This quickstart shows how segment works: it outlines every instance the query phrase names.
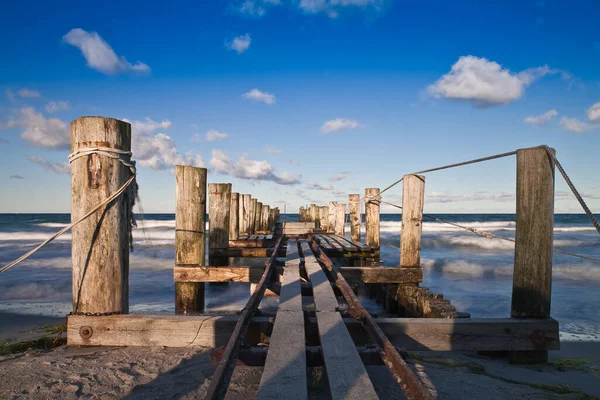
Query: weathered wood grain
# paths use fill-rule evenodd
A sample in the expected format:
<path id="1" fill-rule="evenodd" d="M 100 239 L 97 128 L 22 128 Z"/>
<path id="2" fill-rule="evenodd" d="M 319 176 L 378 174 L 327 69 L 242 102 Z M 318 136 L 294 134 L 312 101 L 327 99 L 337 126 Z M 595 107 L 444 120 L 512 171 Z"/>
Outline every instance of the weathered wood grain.
<path id="1" fill-rule="evenodd" d="M 131 191 L 127 190 L 117 199 L 103 209 L 98 211 L 72 228 L 72 295 L 74 312 L 84 312 L 101 313 L 114 312 L 127 313 L 129 308 L 129 244 L 128 211 L 132 195 Z M 78 158 L 71 163 L 71 221 L 75 222 L 116 192 L 131 177 L 131 171 L 118 160 L 98 154 L 92 154 Z M 73 121 L 70 128 L 71 132 L 70 144 L 72 153 L 78 150 L 91 147 L 105 147 L 131 152 L 131 127 L 129 123 L 110 118 L 98 117 L 82 117 Z"/>
<path id="2" fill-rule="evenodd" d="M 239 193 L 231 193 L 230 210 L 230 215 L 229 236 L 229 240 L 236 240 L 239 238 L 240 232 L 239 208 L 240 202 L 240 197 Z"/>
<path id="3" fill-rule="evenodd" d="M 379 199 L 380 192 L 380 188 L 367 188 L 365 191 L 365 231 L 366 229 L 365 244 L 375 249 L 380 249 L 380 202 L 376 199 Z"/>
<path id="4" fill-rule="evenodd" d="M 403 181 L 402 214 L 402 224 L 400 246 L 400 265 L 403 267 L 420 267 L 420 258 L 424 196 L 425 177 L 417 175 L 405 175 Z"/>
<path id="5" fill-rule="evenodd" d="M 350 226 L 351 230 L 351 239 L 354 241 L 360 242 L 361 219 L 362 219 L 361 213 L 360 194 L 350 194 L 349 197 Z"/>

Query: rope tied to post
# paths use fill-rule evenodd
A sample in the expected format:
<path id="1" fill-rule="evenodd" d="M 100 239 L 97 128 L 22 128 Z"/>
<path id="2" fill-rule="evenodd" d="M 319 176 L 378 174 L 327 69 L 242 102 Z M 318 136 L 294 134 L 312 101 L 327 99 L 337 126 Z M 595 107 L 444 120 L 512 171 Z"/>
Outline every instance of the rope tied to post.
<path id="1" fill-rule="evenodd" d="M 127 193 L 127 200 L 128 232 L 130 248 L 133 251 L 133 237 L 132 235 L 133 227 L 137 227 L 133 211 L 136 198 L 138 198 L 138 187 L 136 179 L 136 174 L 135 161 L 131 160 L 132 153 L 129 151 L 104 147 L 88 147 L 79 149 L 68 156 L 69 164 L 80 158 L 94 154 L 101 155 L 110 158 L 119 160 L 121 164 L 129 169 L 131 175 L 125 183 L 114 193 L 84 215 L 78 220 L 68 225 L 46 240 L 25 254 L 0 269 L 0 274 L 5 272 L 17 265 L 66 232 L 115 200 L 124 193 Z"/>

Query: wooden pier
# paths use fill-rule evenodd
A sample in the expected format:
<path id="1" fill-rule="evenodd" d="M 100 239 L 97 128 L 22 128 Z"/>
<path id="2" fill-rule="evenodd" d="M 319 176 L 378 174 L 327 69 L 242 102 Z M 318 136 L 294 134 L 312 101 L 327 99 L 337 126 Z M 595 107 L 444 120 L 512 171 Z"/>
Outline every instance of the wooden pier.
<path id="1" fill-rule="evenodd" d="M 430 399 L 432 394 L 404 362 L 399 351 L 505 351 L 515 363 L 545 363 L 548 350 L 559 349 L 558 322 L 549 317 L 550 303 L 554 166 L 543 148 L 530 148 L 517 151 L 517 223 L 512 312 L 507 318 L 479 319 L 457 311 L 447 298 L 424 287 L 420 258 L 425 176 L 407 174 L 403 180 L 401 251 L 398 267 L 384 267 L 380 261 L 380 189 L 366 188 L 363 196 L 350 193 L 347 204 L 332 202 L 300 208 L 298 223 L 282 220 L 280 210 L 249 195 L 233 192 L 231 183 L 207 183 L 207 169 L 177 166 L 175 176 L 177 184 L 176 257 L 174 261 L 175 315 L 129 315 L 127 252 L 116 261 L 104 255 L 121 255 L 132 211 L 128 200 L 124 198 L 109 205 L 104 213 L 111 218 L 95 218 L 83 228 L 73 231 L 73 314 L 68 317 L 68 341 L 69 345 L 108 346 L 224 347 L 206 398 L 223 398 L 236 362 L 263 366 L 258 399 L 290 398 L 307 399 L 307 366 L 323 365 L 332 399 L 378 398 L 364 365 L 387 364 L 399 388 L 410 399 Z M 85 197 L 100 202 L 129 177 L 127 167 L 112 159 L 93 154 L 80 158 L 73 169 L 74 212 Z M 87 146 L 98 137 L 108 138 L 105 147 L 128 150 L 131 139 L 129 124 L 100 117 L 85 117 L 72 122 L 72 150 Z M 239 315 L 206 313 L 205 285 L 212 282 L 253 283 L 251 298 Z M 265 266 L 229 265 L 232 257 L 265 258 Z M 259 304 L 267 291 L 280 297 L 276 309 L 262 311 Z M 375 298 L 380 310 L 368 312 L 360 302 L 361 296 Z M 361 234 L 361 201 L 365 210 L 365 233 Z M 103 172 L 107 164 L 119 180 Z M 204 232 L 208 200 L 209 232 Z M 103 135 L 106 126 L 111 127 L 111 135 Z M 345 232 L 348 211 L 350 232 Z M 96 163 L 86 162 L 86 157 L 95 157 Z"/>

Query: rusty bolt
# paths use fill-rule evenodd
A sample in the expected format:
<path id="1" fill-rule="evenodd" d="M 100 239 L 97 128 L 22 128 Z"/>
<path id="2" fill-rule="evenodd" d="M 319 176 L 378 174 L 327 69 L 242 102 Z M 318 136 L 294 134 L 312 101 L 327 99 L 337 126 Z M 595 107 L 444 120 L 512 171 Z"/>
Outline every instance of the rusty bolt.
<path id="1" fill-rule="evenodd" d="M 93 329 L 89 326 L 82 326 L 79 330 L 79 332 L 80 336 L 84 339 L 88 339 L 92 336 L 93 332 Z"/>
<path id="2" fill-rule="evenodd" d="M 546 340 L 544 332 L 538 329 L 535 329 L 532 335 L 532 341 L 536 344 L 544 344 Z"/>
<path id="3" fill-rule="evenodd" d="M 187 272 L 184 272 L 180 273 L 180 278 L 183 279 L 187 279 L 188 277 L 188 276 Z"/>

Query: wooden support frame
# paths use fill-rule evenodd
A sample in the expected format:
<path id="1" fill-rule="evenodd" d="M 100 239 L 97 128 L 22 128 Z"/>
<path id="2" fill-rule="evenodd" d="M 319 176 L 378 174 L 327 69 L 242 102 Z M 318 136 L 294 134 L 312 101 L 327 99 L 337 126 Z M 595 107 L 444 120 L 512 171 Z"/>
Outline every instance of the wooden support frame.
<path id="1" fill-rule="evenodd" d="M 529 319 L 501 318 L 470 319 L 374 318 L 376 323 L 395 346 L 402 347 L 409 351 L 523 351 L 543 349 L 556 350 L 560 349 L 558 322 L 551 318 L 535 320 Z M 188 316 L 166 315 L 131 315 L 92 316 L 72 315 L 68 316 L 67 340 L 69 345 L 104 346 L 220 347 L 226 344 L 238 320 L 237 315 L 192 315 Z M 274 317 L 263 316 L 253 318 L 248 331 L 249 337 L 256 337 L 258 342 L 268 336 L 274 321 Z M 357 345 L 368 341 L 360 322 L 350 318 L 343 318 Z M 307 316 L 307 334 L 316 335 L 316 318 Z"/>

